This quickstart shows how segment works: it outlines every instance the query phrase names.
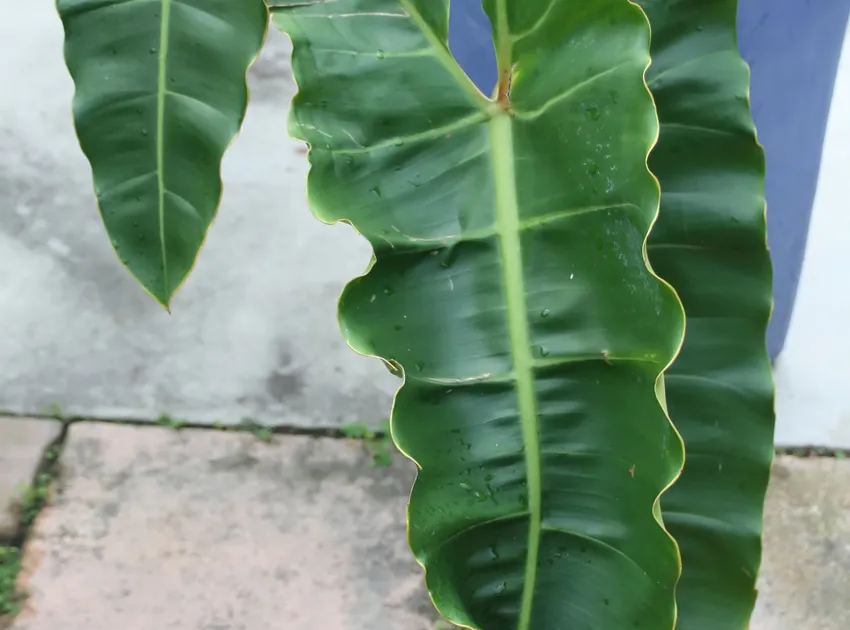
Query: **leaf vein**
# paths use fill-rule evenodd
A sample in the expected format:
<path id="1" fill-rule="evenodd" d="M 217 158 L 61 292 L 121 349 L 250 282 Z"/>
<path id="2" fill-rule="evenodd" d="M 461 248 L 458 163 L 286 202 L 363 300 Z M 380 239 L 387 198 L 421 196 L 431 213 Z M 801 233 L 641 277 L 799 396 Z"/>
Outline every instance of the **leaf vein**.
<path id="1" fill-rule="evenodd" d="M 532 119 L 537 118 L 553 107 L 565 100 L 567 100 L 581 90 L 590 86 L 597 81 L 626 67 L 635 65 L 632 60 L 626 60 L 590 76 L 583 80 L 571 86 L 566 90 L 554 96 L 539 107 L 533 110 L 521 110 L 515 109 L 514 113 L 518 118 L 525 119 Z"/>

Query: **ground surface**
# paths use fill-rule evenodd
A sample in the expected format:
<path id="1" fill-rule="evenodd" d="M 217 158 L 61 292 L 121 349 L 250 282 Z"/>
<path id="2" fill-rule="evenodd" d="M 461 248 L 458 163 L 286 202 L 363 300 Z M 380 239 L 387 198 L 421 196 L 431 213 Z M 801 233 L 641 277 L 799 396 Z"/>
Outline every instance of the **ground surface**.
<path id="1" fill-rule="evenodd" d="M 253 435 L 85 423 L 72 426 L 61 461 L 61 473 L 51 505 L 43 511 L 25 549 L 23 584 L 32 595 L 12 628 L 34 630 L 64 628 L 178 628 L 182 630 L 250 630 L 282 626 L 288 630 L 329 629 L 385 629 L 430 630 L 435 617 L 421 585 L 420 572 L 405 546 L 404 508 L 413 473 L 409 466 L 372 469 L 360 444 L 339 440 L 290 437 L 267 445 Z"/>
<path id="2" fill-rule="evenodd" d="M 763 562 L 760 587 L 761 599 L 751 630 L 838 630 L 850 628 L 850 461 L 829 458 L 801 459 L 785 456 L 775 461 L 766 514 L 765 544 L 766 554 Z"/>
<path id="3" fill-rule="evenodd" d="M 278 626 L 291 630 L 431 630 L 439 627 L 422 583 L 422 575 L 405 544 L 405 505 L 413 473 L 411 464 L 399 456 L 390 468 L 374 469 L 361 443 L 340 439 L 275 435 L 269 444 L 250 433 L 121 425 L 84 422 L 71 424 L 59 459 L 49 505 L 41 511 L 29 534 L 18 584 L 31 595 L 10 627 L 14 630 L 174 628 L 180 630 L 253 630 Z M 767 507 L 766 546 L 759 605 L 750 630 L 847 630 L 850 620 L 850 460 L 783 456 L 777 460 Z"/>

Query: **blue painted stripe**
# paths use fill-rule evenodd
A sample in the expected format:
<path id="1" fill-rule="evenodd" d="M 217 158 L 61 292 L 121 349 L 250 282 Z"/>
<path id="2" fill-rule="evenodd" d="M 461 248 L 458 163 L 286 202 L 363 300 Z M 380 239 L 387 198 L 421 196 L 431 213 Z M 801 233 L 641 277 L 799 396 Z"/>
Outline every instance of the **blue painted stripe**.
<path id="1" fill-rule="evenodd" d="M 739 5 L 739 37 L 742 54 L 751 66 L 751 102 L 760 140 L 765 148 L 767 159 L 766 195 L 768 202 L 768 228 L 774 266 L 775 307 L 767 337 L 771 357 L 775 359 L 785 343 L 797 292 L 820 167 L 824 136 L 850 5 L 850 0 L 742 0 Z"/>
<path id="2" fill-rule="evenodd" d="M 456 60 L 482 92 L 489 95 L 495 88 L 497 77 L 496 63 L 489 20 L 483 10 L 480 0 L 451 0 L 449 31 L 451 51 Z"/>

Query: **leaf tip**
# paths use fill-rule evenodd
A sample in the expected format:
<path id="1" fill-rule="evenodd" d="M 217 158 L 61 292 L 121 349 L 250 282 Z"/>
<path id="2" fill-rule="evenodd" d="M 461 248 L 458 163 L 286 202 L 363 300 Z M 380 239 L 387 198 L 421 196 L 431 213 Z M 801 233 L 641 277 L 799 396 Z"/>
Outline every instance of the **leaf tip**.
<path id="1" fill-rule="evenodd" d="M 171 308 L 170 304 L 175 291 L 170 291 L 167 285 L 158 286 L 157 284 L 150 284 L 146 282 L 141 278 L 130 268 L 128 268 L 136 281 L 143 290 L 157 302 L 157 304 L 164 308 L 169 315 L 171 314 Z"/>
<path id="2" fill-rule="evenodd" d="M 150 291 L 147 291 L 166 312 L 170 315 L 172 314 L 170 303 L 172 295 L 160 295 Z"/>

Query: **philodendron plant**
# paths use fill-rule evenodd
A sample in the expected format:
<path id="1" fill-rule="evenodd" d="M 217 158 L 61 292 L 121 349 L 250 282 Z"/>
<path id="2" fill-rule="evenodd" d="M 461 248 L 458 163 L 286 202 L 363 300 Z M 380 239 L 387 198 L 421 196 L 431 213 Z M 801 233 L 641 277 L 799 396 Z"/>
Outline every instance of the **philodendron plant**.
<path id="1" fill-rule="evenodd" d="M 483 0 L 493 31 L 500 80 L 492 96 L 481 93 L 456 63 L 448 47 L 448 0 L 57 0 L 65 28 L 67 64 L 76 83 L 74 114 L 81 146 L 91 162 L 101 212 L 116 252 L 145 289 L 165 306 L 190 270 L 220 200 L 220 159 L 243 119 L 247 98 L 245 72 L 261 47 L 269 16 L 293 41 L 292 70 L 299 89 L 290 109 L 290 133 L 309 145 L 308 196 L 313 213 L 323 222 L 349 221 L 375 248 L 371 268 L 345 288 L 338 307 L 343 334 L 358 353 L 380 356 L 403 377 L 390 423 L 395 442 L 420 468 L 409 502 L 409 541 L 437 609 L 455 625 L 488 630 L 741 630 L 751 614 L 760 559 L 762 508 L 772 458 L 773 390 L 764 336 L 771 308 L 771 268 L 765 237 L 764 160 L 749 113 L 747 68 L 736 49 L 736 0 Z"/>

